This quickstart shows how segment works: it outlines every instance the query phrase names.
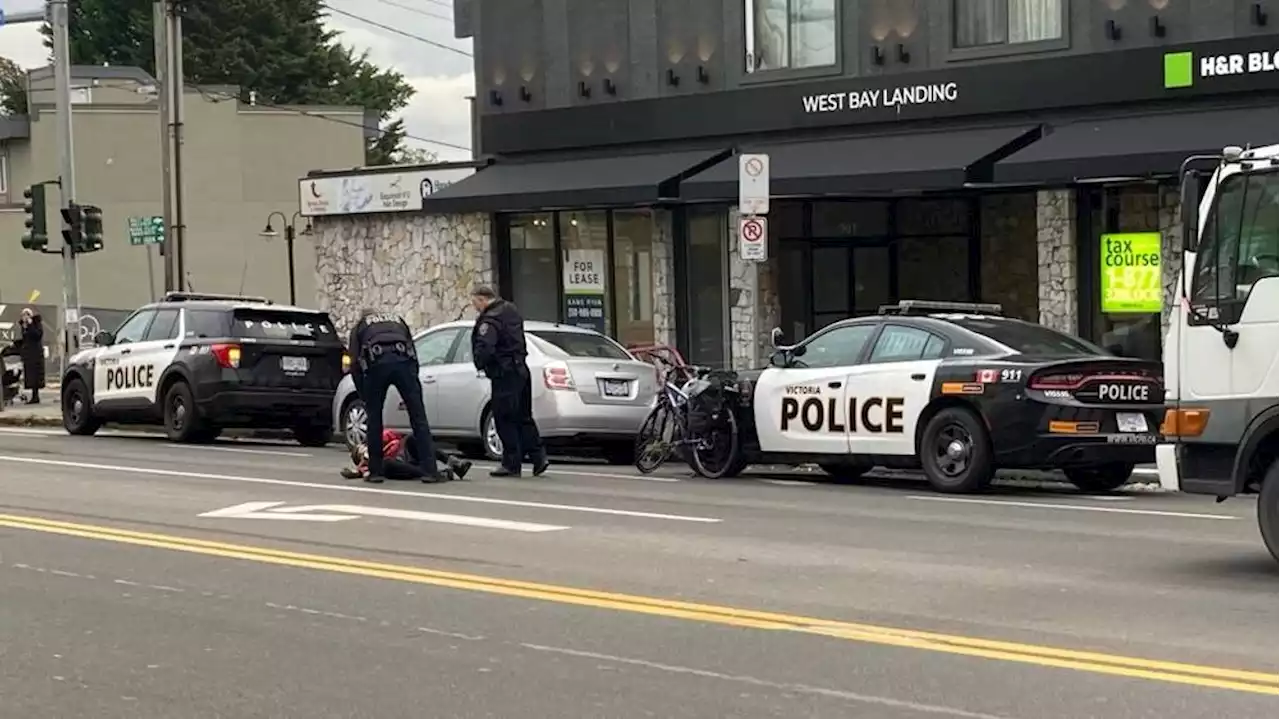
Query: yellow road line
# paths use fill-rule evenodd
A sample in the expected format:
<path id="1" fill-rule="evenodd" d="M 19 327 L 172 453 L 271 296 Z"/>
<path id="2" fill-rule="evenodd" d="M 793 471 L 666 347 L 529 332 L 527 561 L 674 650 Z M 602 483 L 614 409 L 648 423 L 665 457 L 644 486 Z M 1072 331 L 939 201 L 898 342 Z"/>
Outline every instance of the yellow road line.
<path id="1" fill-rule="evenodd" d="M 398 581 L 581 606 L 756 629 L 790 631 L 859 642 L 1134 678 L 1261 694 L 1280 695 L 1280 675 L 1123 656 L 799 616 L 575 588 L 281 550 L 23 516 L 0 514 L 0 526 L 118 543 Z"/>

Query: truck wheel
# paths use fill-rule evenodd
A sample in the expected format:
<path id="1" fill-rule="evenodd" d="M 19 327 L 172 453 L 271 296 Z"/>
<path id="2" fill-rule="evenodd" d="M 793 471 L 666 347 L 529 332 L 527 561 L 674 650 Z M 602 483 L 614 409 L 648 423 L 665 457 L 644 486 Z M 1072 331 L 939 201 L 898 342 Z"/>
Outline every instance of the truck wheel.
<path id="1" fill-rule="evenodd" d="M 989 486 L 995 471 L 989 435 L 981 419 L 968 409 L 952 407 L 941 410 L 930 420 L 923 433 L 919 449 L 919 459 L 924 473 L 935 490 L 947 493 L 969 493 L 981 491 Z"/>
<path id="2" fill-rule="evenodd" d="M 1265 544 L 1273 559 L 1277 558 L 1277 545 L 1278 531 L 1277 524 L 1279 488 L 1277 462 L 1273 461 L 1264 476 L 1263 485 L 1259 495 L 1257 511 L 1259 526 Z"/>
<path id="3" fill-rule="evenodd" d="M 1128 483 L 1134 469 L 1135 465 L 1130 463 L 1112 463 L 1094 467 L 1066 469 L 1064 472 L 1069 481 L 1082 491 L 1088 493 L 1102 493 L 1112 491 Z"/>

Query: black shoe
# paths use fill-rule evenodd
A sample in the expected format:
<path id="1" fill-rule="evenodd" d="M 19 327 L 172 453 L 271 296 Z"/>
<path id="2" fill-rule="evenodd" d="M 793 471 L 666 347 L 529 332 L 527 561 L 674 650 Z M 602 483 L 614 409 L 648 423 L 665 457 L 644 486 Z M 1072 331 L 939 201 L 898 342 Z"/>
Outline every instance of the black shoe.
<path id="1" fill-rule="evenodd" d="M 351 480 L 352 479 L 359 479 L 363 477 L 363 474 L 357 469 L 349 467 L 345 467 L 340 470 L 340 475 L 345 479 Z"/>
<path id="2" fill-rule="evenodd" d="M 472 462 L 465 460 L 451 460 L 450 465 L 450 469 L 455 476 L 456 479 L 460 480 L 464 479 L 466 475 L 472 467 Z"/>
<path id="3" fill-rule="evenodd" d="M 445 483 L 453 480 L 454 478 L 452 471 L 447 469 L 443 472 L 438 472 L 435 474 L 428 474 L 423 476 L 421 482 L 431 484 L 438 483 Z"/>
<path id="4" fill-rule="evenodd" d="M 368 483 L 379 484 L 384 482 L 384 478 L 381 476 L 371 474 L 365 477 L 364 476 L 364 481 Z"/>
<path id="5" fill-rule="evenodd" d="M 538 461 L 533 464 L 533 476 L 537 477 L 542 475 L 546 472 L 550 465 L 549 459 L 544 456 Z"/>
<path id="6" fill-rule="evenodd" d="M 511 470 L 504 467 L 499 467 L 490 471 L 489 475 L 492 477 L 504 478 L 505 477 L 513 477 L 517 478 L 521 476 L 521 470 Z"/>

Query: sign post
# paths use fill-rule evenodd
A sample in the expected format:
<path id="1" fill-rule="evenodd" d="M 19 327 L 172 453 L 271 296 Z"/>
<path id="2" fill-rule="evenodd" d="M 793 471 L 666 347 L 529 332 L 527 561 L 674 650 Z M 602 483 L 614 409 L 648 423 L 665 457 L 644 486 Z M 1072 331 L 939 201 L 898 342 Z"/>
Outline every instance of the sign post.
<path id="1" fill-rule="evenodd" d="M 768 154 L 741 154 L 739 158 L 739 256 L 743 261 L 762 262 L 768 258 L 767 243 L 768 231 L 767 216 L 770 204 L 770 163 Z"/>
<path id="2" fill-rule="evenodd" d="M 1104 233 L 1100 239 L 1101 311 L 1107 314 L 1130 313 L 1138 314 L 1159 313 L 1163 310 L 1162 252 L 1162 236 L 1160 232 Z"/>

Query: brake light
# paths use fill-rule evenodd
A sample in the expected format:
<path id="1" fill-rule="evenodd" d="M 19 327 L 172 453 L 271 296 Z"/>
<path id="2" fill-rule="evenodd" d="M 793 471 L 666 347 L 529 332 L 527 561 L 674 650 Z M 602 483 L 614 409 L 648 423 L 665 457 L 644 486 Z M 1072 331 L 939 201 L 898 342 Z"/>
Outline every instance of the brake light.
<path id="1" fill-rule="evenodd" d="M 569 373 L 568 367 L 562 363 L 551 363 L 543 368 L 544 383 L 547 388 L 553 390 L 571 390 L 575 389 L 575 384 Z"/>
<path id="2" fill-rule="evenodd" d="M 1030 389 L 1039 390 L 1075 390 L 1089 382 L 1099 381 L 1142 382 L 1159 382 L 1159 377 L 1150 370 L 1103 370 L 1091 372 L 1053 373 L 1033 376 L 1028 385 Z"/>
<path id="3" fill-rule="evenodd" d="M 241 348 L 239 345 L 227 344 L 216 344 L 211 347 L 211 352 L 220 367 L 225 368 L 239 368 L 241 357 Z"/>
<path id="4" fill-rule="evenodd" d="M 1079 373 L 1071 374 L 1053 374 L 1034 377 L 1030 380 L 1029 388 L 1036 390 L 1068 390 L 1076 388 L 1085 380 L 1086 375 Z"/>

